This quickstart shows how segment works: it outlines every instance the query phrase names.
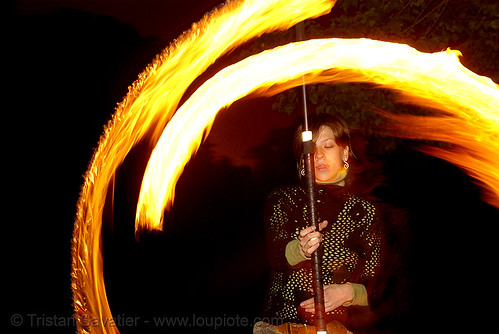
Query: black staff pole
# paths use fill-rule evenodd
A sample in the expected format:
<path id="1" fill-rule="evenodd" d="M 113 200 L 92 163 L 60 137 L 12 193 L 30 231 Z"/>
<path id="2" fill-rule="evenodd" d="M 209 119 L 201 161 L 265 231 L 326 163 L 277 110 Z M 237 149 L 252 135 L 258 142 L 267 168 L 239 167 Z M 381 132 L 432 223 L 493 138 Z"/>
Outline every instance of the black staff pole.
<path id="1" fill-rule="evenodd" d="M 304 77 L 302 77 L 303 81 L 302 88 L 304 119 L 304 128 L 302 133 L 303 147 L 303 154 L 305 166 L 305 171 L 306 187 L 308 198 L 308 212 L 310 224 L 315 227 L 317 231 L 319 230 L 318 221 L 316 216 L 315 183 L 315 174 L 314 159 L 315 145 L 312 139 L 312 133 L 309 129 L 308 120 L 308 113 L 306 101 L 306 90 Z M 315 322 L 317 333 L 326 334 L 325 311 L 325 305 L 324 294 L 321 271 L 321 261 L 319 248 L 311 254 L 312 268 L 312 282 L 315 306 Z M 302 21 L 296 27 L 296 34 L 298 42 L 304 39 L 304 25 Z"/>

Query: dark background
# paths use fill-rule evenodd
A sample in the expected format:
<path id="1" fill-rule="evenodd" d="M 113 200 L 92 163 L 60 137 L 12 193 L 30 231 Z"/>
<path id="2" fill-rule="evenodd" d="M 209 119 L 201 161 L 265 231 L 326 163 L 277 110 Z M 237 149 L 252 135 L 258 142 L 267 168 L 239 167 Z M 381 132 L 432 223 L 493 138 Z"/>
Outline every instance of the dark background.
<path id="1" fill-rule="evenodd" d="M 4 91 L 4 177 L 7 200 L 4 204 L 6 295 L 3 325 L 11 332 L 73 332 L 71 284 L 71 241 L 76 204 L 88 162 L 106 123 L 136 77 L 165 46 L 220 1 L 159 1 L 137 2 L 21 1 L 8 5 L 5 22 L 6 87 Z M 187 167 L 178 184 L 174 208 L 167 215 L 164 233 L 143 235 L 140 243 L 135 242 L 133 228 L 136 200 L 148 153 L 140 145 L 129 154 L 117 175 L 114 221 L 104 229 L 104 265 L 107 293 L 113 315 L 141 319 L 137 326 L 121 326 L 121 332 L 178 331 L 249 333 L 252 327 L 239 318 L 251 322 L 258 317 L 263 301 L 268 271 L 265 253 L 262 218 L 265 196 L 275 186 L 297 182 L 289 143 L 300 112 L 288 110 L 295 104 L 292 92 L 273 98 L 248 98 L 221 112 L 206 143 Z M 409 216 L 404 235 L 403 271 L 396 275 L 393 312 L 385 326 L 393 332 L 472 330 L 493 324 L 488 302 L 493 299 L 493 271 L 495 262 L 494 228 L 499 219 L 499 211 L 481 201 L 479 188 L 457 167 L 415 151 L 419 143 L 379 140 L 365 146 L 371 150 L 375 142 L 388 148 L 376 150 L 375 159 L 382 162 L 387 182 L 376 191 L 383 200 L 406 209 Z M 389 9 L 384 1 L 371 1 L 374 11 L 367 9 L 367 1 L 340 1 L 328 17 L 307 24 L 307 36 L 336 34 L 341 37 L 365 37 L 404 41 L 424 51 L 438 51 L 449 46 L 463 51 L 465 65 L 477 72 L 497 80 L 497 22 L 492 2 L 456 1 L 405 1 L 406 7 Z M 143 320 L 174 316 L 226 321 L 217 331 L 211 326 L 155 327 Z M 234 52 L 232 60 L 290 38 L 291 33 L 273 34 Z M 399 13 L 397 22 L 382 19 L 392 11 Z M 18 326 L 19 315 L 24 321 Z"/>

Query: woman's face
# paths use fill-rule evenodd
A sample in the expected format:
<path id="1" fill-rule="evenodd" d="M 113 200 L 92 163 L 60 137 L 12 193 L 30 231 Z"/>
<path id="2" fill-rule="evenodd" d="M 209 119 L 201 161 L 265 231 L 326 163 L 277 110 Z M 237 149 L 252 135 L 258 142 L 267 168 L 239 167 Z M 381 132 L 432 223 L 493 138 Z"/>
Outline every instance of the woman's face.
<path id="1" fill-rule="evenodd" d="M 343 147 L 337 145 L 334 134 L 330 127 L 326 126 L 322 126 L 319 131 L 316 143 L 316 150 L 314 155 L 315 169 L 315 177 L 317 183 L 335 183 L 342 180 L 346 176 L 346 171 L 343 167 L 344 163 L 343 160 L 348 159 L 349 153 L 349 146 Z"/>

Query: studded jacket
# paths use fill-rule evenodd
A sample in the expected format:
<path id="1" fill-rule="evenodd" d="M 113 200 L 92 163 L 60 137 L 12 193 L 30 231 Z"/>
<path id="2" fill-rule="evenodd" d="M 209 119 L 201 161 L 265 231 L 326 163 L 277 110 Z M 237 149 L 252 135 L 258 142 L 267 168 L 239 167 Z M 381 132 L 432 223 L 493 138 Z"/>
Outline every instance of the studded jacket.
<path id="1" fill-rule="evenodd" d="M 320 222 L 326 219 L 329 223 L 323 231 L 323 240 L 319 249 L 322 256 L 322 275 L 324 284 L 360 283 L 366 287 L 369 299 L 374 296 L 376 287 L 375 278 L 381 264 L 382 236 L 381 221 L 377 208 L 372 202 L 349 193 L 344 187 L 334 186 L 326 186 L 317 188 L 316 201 L 317 216 Z M 299 303 L 311 297 L 312 278 L 310 261 L 304 261 L 294 266 L 290 265 L 285 256 L 286 244 L 297 238 L 300 231 L 311 224 L 307 221 L 308 209 L 306 192 L 300 185 L 277 188 L 267 198 L 264 217 L 265 221 L 267 254 L 271 268 L 271 272 L 264 310 L 264 315 L 271 323 L 291 322 L 312 323 L 313 319 L 300 310 Z M 327 321 L 338 320 L 345 324 L 350 323 L 352 307 L 342 306 L 327 314 Z"/>

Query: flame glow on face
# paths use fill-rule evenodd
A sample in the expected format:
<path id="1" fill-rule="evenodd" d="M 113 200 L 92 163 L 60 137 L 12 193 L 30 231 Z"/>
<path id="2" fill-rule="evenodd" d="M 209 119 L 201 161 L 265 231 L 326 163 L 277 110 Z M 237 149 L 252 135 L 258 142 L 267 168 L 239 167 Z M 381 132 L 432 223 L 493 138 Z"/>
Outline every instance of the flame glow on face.
<path id="1" fill-rule="evenodd" d="M 338 183 L 346 177 L 347 173 L 346 169 L 344 167 L 344 160 L 347 161 L 349 154 L 349 148 L 348 147 L 339 146 L 336 142 L 335 134 L 331 128 L 327 126 L 322 126 L 318 132 L 317 138 L 315 141 L 314 164 L 315 170 L 315 182 L 319 184 L 336 184 L 343 185 L 344 183 Z"/>
<path id="2" fill-rule="evenodd" d="M 307 83 L 332 82 L 369 82 L 399 91 L 405 101 L 442 111 L 440 115 L 429 118 L 404 115 L 393 116 L 406 137 L 440 140 L 455 144 L 450 150 L 427 148 L 429 153 L 447 160 L 461 167 L 482 183 L 488 194 L 487 201 L 499 208 L 499 172 L 497 166 L 499 159 L 499 88 L 490 79 L 476 75 L 461 65 L 456 50 L 430 54 L 422 53 L 406 45 L 362 39 L 324 39 L 288 44 L 245 59 L 224 69 L 208 80 L 177 110 L 178 103 L 189 85 L 219 57 L 247 40 L 276 29 L 287 29 L 304 19 L 321 15 L 329 11 L 335 1 L 282 0 L 278 1 L 233 1 L 211 13 L 157 57 L 154 63 L 142 73 L 114 114 L 101 139 L 89 166 L 78 204 L 73 239 L 72 285 L 75 311 L 79 332 L 118 332 L 117 328 L 104 321 L 112 318 L 105 290 L 101 249 L 102 212 L 111 180 L 132 147 L 149 134 L 156 145 L 152 153 L 144 176 L 137 207 L 136 230 L 162 229 L 163 223 L 163 211 L 172 203 L 176 183 L 184 167 L 208 133 L 218 111 L 249 94 L 271 95 L 302 84 L 302 74 Z M 103 319 L 99 326 L 89 326 L 89 319 Z"/>

